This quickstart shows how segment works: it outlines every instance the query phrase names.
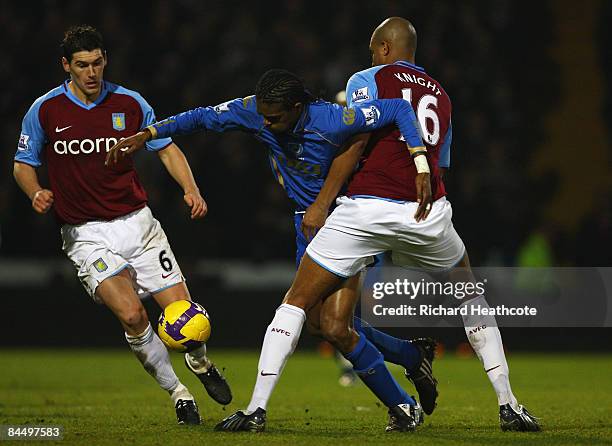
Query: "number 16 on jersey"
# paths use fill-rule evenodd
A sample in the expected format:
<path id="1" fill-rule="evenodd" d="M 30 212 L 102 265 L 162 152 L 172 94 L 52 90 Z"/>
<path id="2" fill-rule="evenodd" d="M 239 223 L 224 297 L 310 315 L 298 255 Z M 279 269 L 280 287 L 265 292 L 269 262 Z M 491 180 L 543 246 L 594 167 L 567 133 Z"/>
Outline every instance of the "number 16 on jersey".
<path id="1" fill-rule="evenodd" d="M 440 123 L 438 115 L 436 111 L 438 104 L 438 99 L 433 95 L 428 94 L 421 97 L 416 107 L 412 106 L 418 119 L 422 137 L 425 142 L 429 145 L 435 146 L 438 142 L 440 138 Z M 401 90 L 402 92 L 402 98 L 412 104 L 412 89 L 409 88 L 405 88 Z M 404 140 L 402 136 L 401 140 Z"/>

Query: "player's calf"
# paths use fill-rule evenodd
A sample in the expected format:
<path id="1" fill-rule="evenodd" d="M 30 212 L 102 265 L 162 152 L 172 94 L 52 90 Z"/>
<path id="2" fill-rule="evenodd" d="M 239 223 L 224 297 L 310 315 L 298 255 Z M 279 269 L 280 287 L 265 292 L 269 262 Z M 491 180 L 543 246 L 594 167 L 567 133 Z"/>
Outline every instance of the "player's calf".
<path id="1" fill-rule="evenodd" d="M 198 410 L 193 397 L 188 390 L 179 380 L 172 367 L 167 349 L 153 330 L 149 323 L 146 329 L 141 333 L 137 335 L 130 335 L 126 333 L 126 339 L 135 355 L 142 364 L 145 370 L 156 380 L 160 387 L 168 392 L 175 406 L 177 417 L 179 424 L 199 424 L 199 417 Z M 198 422 L 195 422 L 196 414 Z M 180 400 L 184 402 L 179 404 Z"/>
<path id="2" fill-rule="evenodd" d="M 386 367 L 382 354 L 363 336 L 359 336 L 357 346 L 350 352 L 345 354 L 345 358 L 350 361 L 353 366 L 354 370 L 367 387 L 377 396 L 384 405 L 391 409 L 399 405 L 418 406 L 415 400 L 409 396 L 406 392 L 397 382 Z"/>

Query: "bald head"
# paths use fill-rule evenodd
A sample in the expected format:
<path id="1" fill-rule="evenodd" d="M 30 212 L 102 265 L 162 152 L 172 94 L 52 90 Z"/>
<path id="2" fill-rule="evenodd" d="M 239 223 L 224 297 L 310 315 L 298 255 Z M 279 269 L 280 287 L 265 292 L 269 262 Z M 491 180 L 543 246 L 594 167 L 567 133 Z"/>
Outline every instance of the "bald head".
<path id="1" fill-rule="evenodd" d="M 416 30 L 409 20 L 399 17 L 391 17 L 382 22 L 373 32 L 370 43 L 370 49 L 372 53 L 373 65 L 377 65 L 393 63 L 399 60 L 405 60 L 414 63 L 417 40 Z"/>

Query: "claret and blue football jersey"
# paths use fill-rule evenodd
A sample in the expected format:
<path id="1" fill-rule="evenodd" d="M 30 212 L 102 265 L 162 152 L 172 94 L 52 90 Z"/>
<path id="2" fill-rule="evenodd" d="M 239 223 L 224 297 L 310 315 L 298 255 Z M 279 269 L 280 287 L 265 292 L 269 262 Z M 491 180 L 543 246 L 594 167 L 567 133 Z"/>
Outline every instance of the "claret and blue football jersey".
<path id="1" fill-rule="evenodd" d="M 447 194 L 439 174 L 438 167 L 450 167 L 450 148 L 452 137 L 451 112 L 451 101 L 439 82 L 427 74 L 423 68 L 406 61 L 399 61 L 392 64 L 375 66 L 356 73 L 349 79 L 346 90 L 347 104 L 355 107 L 362 106 L 374 100 L 389 98 L 401 98 L 412 104 L 418 120 L 423 139 L 428 151 L 427 155 L 431 171 L 432 198 L 437 199 Z M 374 132 L 371 137 L 362 159 L 347 191 L 348 196 L 367 195 L 406 201 L 417 201 L 415 183 L 416 170 L 412 159 L 404 156 L 404 142 L 396 128 L 388 127 Z"/>
<path id="2" fill-rule="evenodd" d="M 127 157 L 114 166 L 106 167 L 104 163 L 107 151 L 122 138 L 132 135 L 156 120 L 153 109 L 138 93 L 108 82 L 103 82 L 102 90 L 97 100 L 90 104 L 83 103 L 71 92 L 67 81 L 36 100 L 24 117 L 16 154 L 14 160 L 37 168 L 45 161 L 49 172 L 50 188 L 54 194 L 54 210 L 61 223 L 78 224 L 90 221 L 111 220 L 144 207 L 147 201 L 147 196 L 138 178 L 131 158 Z M 147 149 L 153 151 L 161 150 L 172 142 L 169 138 L 148 142 Z"/>

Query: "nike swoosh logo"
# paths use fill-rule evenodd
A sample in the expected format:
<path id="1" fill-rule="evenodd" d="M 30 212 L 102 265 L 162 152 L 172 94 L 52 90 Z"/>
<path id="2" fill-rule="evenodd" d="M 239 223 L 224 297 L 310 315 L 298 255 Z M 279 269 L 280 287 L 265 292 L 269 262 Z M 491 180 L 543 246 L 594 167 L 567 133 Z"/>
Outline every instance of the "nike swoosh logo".
<path id="1" fill-rule="evenodd" d="M 64 127 L 60 129 L 60 128 L 56 126 L 55 132 L 58 133 L 63 132 L 63 131 L 68 129 L 72 127 L 71 124 L 70 126 Z"/>
<path id="2" fill-rule="evenodd" d="M 486 370 L 485 369 L 485 373 L 487 373 L 491 371 L 496 369 L 502 365 L 498 365 L 498 366 L 493 367 Z"/>
<path id="3" fill-rule="evenodd" d="M 277 375 L 277 373 L 264 373 L 262 370 L 260 373 L 261 376 L 266 376 Z"/>
<path id="4" fill-rule="evenodd" d="M 174 274 L 176 273 L 170 272 L 172 273 L 168 273 L 167 275 L 162 274 L 162 278 L 165 279 L 169 277 Z"/>

